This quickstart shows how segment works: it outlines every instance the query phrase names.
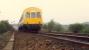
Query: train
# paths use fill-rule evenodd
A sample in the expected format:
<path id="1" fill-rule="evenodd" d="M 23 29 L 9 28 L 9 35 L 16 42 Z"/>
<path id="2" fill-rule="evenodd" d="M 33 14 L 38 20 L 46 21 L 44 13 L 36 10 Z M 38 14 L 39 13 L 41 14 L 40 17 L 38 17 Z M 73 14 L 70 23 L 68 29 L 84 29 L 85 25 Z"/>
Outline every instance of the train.
<path id="1" fill-rule="evenodd" d="M 42 24 L 42 10 L 36 7 L 28 7 L 30 8 L 26 8 L 23 12 L 19 21 L 19 25 L 18 30 L 20 31 L 24 31 L 35 32 L 39 32 L 41 30 Z"/>

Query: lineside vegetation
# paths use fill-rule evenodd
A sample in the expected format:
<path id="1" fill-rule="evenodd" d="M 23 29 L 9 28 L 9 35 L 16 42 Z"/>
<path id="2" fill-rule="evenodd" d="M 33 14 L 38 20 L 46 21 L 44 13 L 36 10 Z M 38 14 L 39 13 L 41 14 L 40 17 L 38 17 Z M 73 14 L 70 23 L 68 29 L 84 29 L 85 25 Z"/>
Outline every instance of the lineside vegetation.
<path id="1" fill-rule="evenodd" d="M 0 34 L 2 34 L 8 31 L 12 31 L 13 29 L 13 28 L 9 23 L 8 21 L 0 21 Z"/>
<path id="2" fill-rule="evenodd" d="M 52 32 L 52 31 L 59 32 L 69 32 L 78 33 L 89 34 L 89 23 L 88 22 L 86 23 L 76 23 L 67 25 L 63 25 L 52 20 L 47 23 L 43 24 L 43 28 L 45 31 Z"/>

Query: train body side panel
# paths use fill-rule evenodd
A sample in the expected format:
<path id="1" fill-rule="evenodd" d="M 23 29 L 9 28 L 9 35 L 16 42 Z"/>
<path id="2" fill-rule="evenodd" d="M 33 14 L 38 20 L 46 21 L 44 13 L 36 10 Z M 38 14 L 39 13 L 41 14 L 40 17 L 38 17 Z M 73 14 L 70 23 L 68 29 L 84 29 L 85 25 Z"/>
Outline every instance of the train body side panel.
<path id="1" fill-rule="evenodd" d="M 26 18 L 23 20 L 23 24 L 42 24 L 42 19 L 40 18 Z"/>

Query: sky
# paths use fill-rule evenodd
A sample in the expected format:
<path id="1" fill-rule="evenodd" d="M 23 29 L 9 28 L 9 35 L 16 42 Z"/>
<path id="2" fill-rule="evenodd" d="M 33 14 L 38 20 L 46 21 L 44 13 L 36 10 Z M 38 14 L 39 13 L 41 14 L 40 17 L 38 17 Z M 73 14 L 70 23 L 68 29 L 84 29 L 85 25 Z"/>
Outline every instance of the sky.
<path id="1" fill-rule="evenodd" d="M 0 20 L 7 20 L 11 23 L 18 23 L 19 20 L 24 10 L 29 7 L 37 7 L 41 9 L 42 9 L 42 15 L 43 21 L 44 23 L 48 22 L 52 19 L 56 22 L 63 24 L 67 24 L 78 23 L 89 22 L 89 0 L 0 0 Z"/>

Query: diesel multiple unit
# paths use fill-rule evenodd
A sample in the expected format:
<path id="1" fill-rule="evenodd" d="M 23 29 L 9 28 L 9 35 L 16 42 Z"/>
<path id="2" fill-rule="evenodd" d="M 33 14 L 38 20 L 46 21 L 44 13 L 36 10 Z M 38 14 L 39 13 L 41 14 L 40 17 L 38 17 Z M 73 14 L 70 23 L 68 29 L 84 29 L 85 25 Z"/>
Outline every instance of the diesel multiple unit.
<path id="1" fill-rule="evenodd" d="M 41 9 L 35 7 L 31 7 L 26 9 L 25 9 L 23 13 L 19 22 L 19 29 L 18 27 L 19 31 L 33 31 L 37 32 L 41 29 L 42 23 L 42 14 Z"/>

